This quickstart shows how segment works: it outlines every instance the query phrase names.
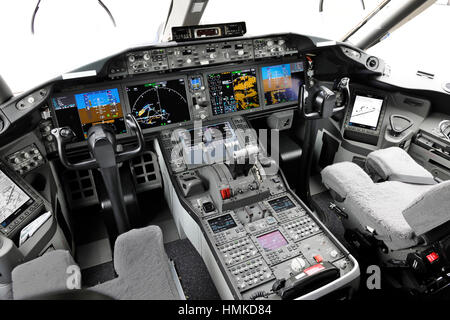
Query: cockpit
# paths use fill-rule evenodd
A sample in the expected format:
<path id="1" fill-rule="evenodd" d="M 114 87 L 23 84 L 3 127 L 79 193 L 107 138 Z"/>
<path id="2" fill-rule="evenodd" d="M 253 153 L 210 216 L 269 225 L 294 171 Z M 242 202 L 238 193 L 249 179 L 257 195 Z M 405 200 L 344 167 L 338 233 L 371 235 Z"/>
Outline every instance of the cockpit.
<path id="1" fill-rule="evenodd" d="M 15 94 L 8 84 L 12 69 L 0 53 L 0 73 L 7 71 L 0 79 L 0 299 L 75 299 L 258 300 L 372 299 L 378 289 L 388 296 L 439 298 L 447 296 L 450 282 L 450 119 L 450 84 L 430 71 L 416 70 L 415 79 L 397 76 L 402 73 L 375 52 L 388 37 L 428 12 L 450 11 L 446 1 L 406 1 L 401 7 L 386 1 L 355 1 L 351 6 L 365 15 L 346 21 L 353 27 L 340 42 L 294 29 L 283 32 L 262 32 L 271 28 L 269 16 L 257 16 L 267 24 L 259 29 L 247 21 L 214 23 L 221 11 L 211 7 L 217 0 L 172 1 L 158 32 L 158 41 L 118 50 L 99 59 Z M 43 18 L 45 1 L 38 1 L 32 17 L 32 35 L 46 30 Z M 340 13 L 332 1 L 310 1 L 312 15 Z M 98 1 L 97 8 L 107 23 L 116 26 L 111 1 Z M 158 0 L 155 17 L 166 14 Z M 27 72 L 34 74 L 42 67 L 30 65 Z M 96 51 L 86 39 L 86 50 Z M 61 59 L 68 48 L 58 48 Z M 343 9 L 341 14 L 356 14 Z M 408 55 L 407 51 L 391 55 Z"/>

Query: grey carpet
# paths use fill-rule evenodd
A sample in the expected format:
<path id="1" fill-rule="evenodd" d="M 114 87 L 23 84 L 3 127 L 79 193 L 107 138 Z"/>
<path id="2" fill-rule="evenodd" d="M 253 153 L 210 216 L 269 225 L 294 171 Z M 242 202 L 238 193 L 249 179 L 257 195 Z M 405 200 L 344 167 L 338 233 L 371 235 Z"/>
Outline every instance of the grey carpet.
<path id="1" fill-rule="evenodd" d="M 85 269 L 81 269 L 83 287 L 86 288 L 91 287 L 96 285 L 113 279 L 117 276 L 114 269 L 113 262 L 112 261 L 105 263 L 101 264 Z"/>
<path id="2" fill-rule="evenodd" d="M 205 265 L 201 257 L 187 238 L 182 240 L 176 240 L 165 244 L 166 252 L 169 258 L 173 260 L 180 279 L 181 284 L 186 297 L 189 300 L 219 300 L 220 297 L 217 291 Z"/>

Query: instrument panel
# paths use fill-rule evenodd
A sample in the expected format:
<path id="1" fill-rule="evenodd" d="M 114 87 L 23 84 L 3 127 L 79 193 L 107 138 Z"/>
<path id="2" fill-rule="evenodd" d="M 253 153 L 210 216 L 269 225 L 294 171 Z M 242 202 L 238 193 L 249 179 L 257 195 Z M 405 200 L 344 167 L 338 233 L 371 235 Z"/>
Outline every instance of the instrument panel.
<path id="1" fill-rule="evenodd" d="M 105 84 L 100 88 L 94 85 L 80 91 L 56 94 L 51 99 L 52 110 L 57 127 L 68 126 L 75 132 L 78 143 L 86 139 L 88 129 L 93 125 L 107 123 L 113 126 L 117 135 L 126 135 L 124 120 L 124 114 L 130 113 L 135 116 L 144 132 L 152 132 L 168 127 L 178 127 L 196 120 L 208 120 L 233 115 L 260 111 L 298 103 L 298 87 L 305 82 L 304 62 L 302 58 L 290 58 L 285 61 L 261 64 L 250 63 L 238 67 L 208 68 L 199 72 L 186 72 L 171 76 L 165 75 L 141 80 L 116 82 L 110 85 Z"/>

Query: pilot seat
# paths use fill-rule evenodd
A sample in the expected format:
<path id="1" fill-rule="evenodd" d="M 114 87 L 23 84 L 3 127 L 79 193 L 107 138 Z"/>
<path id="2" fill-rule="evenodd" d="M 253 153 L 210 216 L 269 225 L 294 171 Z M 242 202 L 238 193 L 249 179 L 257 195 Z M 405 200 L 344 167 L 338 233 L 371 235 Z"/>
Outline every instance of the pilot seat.
<path id="1" fill-rule="evenodd" d="M 161 229 L 156 226 L 150 226 L 140 229 L 134 229 L 119 236 L 116 240 L 114 248 L 114 268 L 118 276 L 111 280 L 96 285 L 85 290 L 72 290 L 82 288 L 82 280 L 80 274 L 78 281 L 73 278 L 77 274 L 73 273 L 77 266 L 69 252 L 64 250 L 57 250 L 46 253 L 42 256 L 18 266 L 12 271 L 12 291 L 13 299 L 51 299 L 51 295 L 58 299 L 70 299 L 71 295 L 75 294 L 77 299 L 104 299 L 101 297 L 124 300 L 176 300 L 184 298 L 184 295 L 177 286 L 169 261 L 164 249 Z"/>

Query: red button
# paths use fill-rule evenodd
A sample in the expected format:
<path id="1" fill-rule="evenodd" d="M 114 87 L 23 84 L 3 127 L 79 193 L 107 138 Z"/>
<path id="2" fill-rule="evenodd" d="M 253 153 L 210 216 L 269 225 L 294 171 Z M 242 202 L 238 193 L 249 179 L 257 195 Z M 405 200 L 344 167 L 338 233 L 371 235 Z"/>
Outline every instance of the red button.
<path id="1" fill-rule="evenodd" d="M 220 190 L 221 195 L 223 200 L 227 199 L 231 197 L 231 193 L 229 188 L 225 188 L 225 189 Z"/>
<path id="2" fill-rule="evenodd" d="M 433 253 L 428 254 L 426 257 L 430 263 L 432 263 L 437 260 L 439 259 L 439 255 L 435 252 L 431 252 Z"/>
<path id="3" fill-rule="evenodd" d="M 317 263 L 321 263 L 323 261 L 323 257 L 322 259 L 321 255 L 317 255 L 313 257 L 316 261 Z"/>

